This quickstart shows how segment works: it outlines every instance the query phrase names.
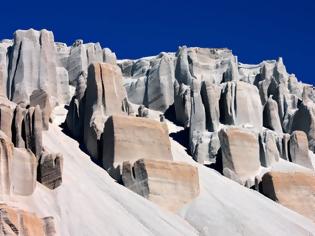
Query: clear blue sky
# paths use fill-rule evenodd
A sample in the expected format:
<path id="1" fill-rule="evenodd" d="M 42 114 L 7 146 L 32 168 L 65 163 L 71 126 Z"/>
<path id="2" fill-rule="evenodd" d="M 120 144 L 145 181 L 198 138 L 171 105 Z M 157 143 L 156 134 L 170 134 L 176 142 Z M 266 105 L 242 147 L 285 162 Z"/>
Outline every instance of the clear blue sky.
<path id="1" fill-rule="evenodd" d="M 11 38 L 14 31 L 19 28 L 26 29 L 31 27 L 37 29 L 46 28 L 54 32 L 56 41 L 61 41 L 70 44 L 77 38 L 82 38 L 85 42 L 92 41 L 99 41 L 103 47 L 108 47 L 115 51 L 119 58 L 135 58 L 157 54 L 161 51 L 176 51 L 179 45 L 207 47 L 228 47 L 239 57 L 239 61 L 247 63 L 257 63 L 264 59 L 273 59 L 282 56 L 289 72 L 296 74 L 299 80 L 315 84 L 315 4 L 314 0 L 284 1 L 274 0 L 256 1 L 198 0 L 188 1 L 172 0 L 138 1 L 134 0 L 126 1 L 113 1 L 99 0 L 80 2 L 81 1 L 53 0 L 49 1 L 16 0 L 13 7 L 12 1 L 2 1 L 0 17 L 0 38 Z"/>

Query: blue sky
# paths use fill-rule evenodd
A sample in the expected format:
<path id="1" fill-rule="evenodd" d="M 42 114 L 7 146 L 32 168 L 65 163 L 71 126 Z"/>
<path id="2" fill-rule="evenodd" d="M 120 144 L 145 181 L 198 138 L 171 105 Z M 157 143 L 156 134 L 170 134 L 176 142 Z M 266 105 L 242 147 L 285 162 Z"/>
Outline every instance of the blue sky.
<path id="1" fill-rule="evenodd" d="M 179 45 L 207 47 L 228 47 L 239 57 L 239 61 L 247 63 L 257 63 L 264 59 L 273 59 L 282 56 L 289 72 L 296 74 L 299 80 L 310 83 L 315 84 L 315 66 L 314 62 L 315 50 L 315 1 L 310 0 L 288 1 L 267 0 L 261 1 L 230 1 L 224 0 L 208 1 L 204 0 L 184 1 L 175 0 L 135 1 L 112 1 L 98 0 L 81 2 L 77 1 L 56 0 L 52 1 L 15 1 L 13 7 L 11 1 L 1 1 L 0 26 L 0 38 L 12 38 L 13 32 L 19 28 L 23 29 L 32 28 L 38 29 L 46 28 L 54 32 L 56 41 L 61 41 L 71 45 L 76 38 L 82 38 L 85 42 L 92 41 L 99 41 L 103 47 L 108 47 L 115 51 L 119 58 L 135 58 L 157 54 L 161 51 L 176 51 Z"/>

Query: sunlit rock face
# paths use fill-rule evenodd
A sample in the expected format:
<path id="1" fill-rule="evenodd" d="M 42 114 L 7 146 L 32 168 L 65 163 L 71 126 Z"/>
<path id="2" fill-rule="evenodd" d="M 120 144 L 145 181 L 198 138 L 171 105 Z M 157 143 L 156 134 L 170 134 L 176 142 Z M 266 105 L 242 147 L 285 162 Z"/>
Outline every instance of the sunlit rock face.
<path id="1" fill-rule="evenodd" d="M 315 153 L 315 88 L 299 81 L 295 75 L 288 73 L 282 59 L 263 61 L 257 65 L 241 64 L 231 50 L 224 48 L 179 47 L 176 52 L 162 52 L 157 55 L 133 60 L 117 60 L 115 53 L 97 43 L 84 43 L 80 38 L 71 45 L 54 41 L 54 35 L 50 30 L 17 30 L 12 40 L 0 40 L 0 199 L 9 205 L 24 206 L 42 216 L 51 215 L 58 221 L 55 230 L 52 218 L 41 219 L 36 216 L 28 217 L 25 212 L 18 210 L 13 217 L 9 216 L 9 207 L 0 207 L 0 218 L 3 235 L 54 235 L 60 231 L 62 235 L 122 235 L 126 232 L 135 235 L 159 234 L 164 235 L 233 235 L 240 232 L 250 235 L 260 232 L 265 235 L 285 235 L 289 232 L 295 235 L 310 235 L 315 232 L 315 228 L 309 221 L 247 189 L 243 186 L 257 190 L 283 205 L 313 220 L 313 204 L 309 200 L 314 194 L 313 181 Z M 78 227 L 83 221 L 85 228 Z M 273 224 L 275 218 L 280 224 Z M 258 208 L 265 211 L 256 213 Z M 22 221 L 14 221 L 16 216 Z M 247 219 L 253 219 L 249 225 Z"/>
<path id="2" fill-rule="evenodd" d="M 129 161 L 123 163 L 122 178 L 124 186 L 164 208 L 171 211 L 175 212 L 199 195 L 199 183 L 198 170 L 197 168 L 185 163 L 157 160 L 140 159 L 131 165 Z"/>

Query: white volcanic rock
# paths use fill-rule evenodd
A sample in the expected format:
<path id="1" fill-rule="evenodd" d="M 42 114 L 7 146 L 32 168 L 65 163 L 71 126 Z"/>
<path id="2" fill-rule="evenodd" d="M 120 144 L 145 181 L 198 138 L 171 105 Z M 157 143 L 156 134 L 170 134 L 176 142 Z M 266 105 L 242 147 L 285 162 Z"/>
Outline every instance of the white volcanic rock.
<path id="1" fill-rule="evenodd" d="M 5 96 L 7 96 L 7 91 L 8 75 L 9 59 L 8 52 L 8 48 L 13 44 L 11 40 L 2 40 L 0 43 L 0 95 Z"/>
<path id="2" fill-rule="evenodd" d="M 38 89 L 42 89 L 52 96 L 57 97 L 56 70 L 56 55 L 54 45 L 54 37 L 52 32 L 46 30 L 36 31 L 32 29 L 28 30 L 19 30 L 15 32 L 11 58 L 11 66 L 9 69 L 9 80 L 8 87 L 12 89 L 8 95 L 14 102 L 29 102 L 29 97 L 34 90 Z"/>
<path id="3" fill-rule="evenodd" d="M 176 120 L 178 122 L 185 127 L 189 127 L 191 111 L 191 93 L 190 86 L 188 86 L 183 83 L 179 84 L 176 80 L 174 83 L 174 104 Z"/>
<path id="4" fill-rule="evenodd" d="M 58 101 L 62 104 L 68 104 L 70 101 L 71 97 L 70 97 L 69 78 L 68 71 L 63 67 L 58 67 L 56 68 L 57 74 L 57 85 Z"/>
<path id="5" fill-rule="evenodd" d="M 113 177 L 117 179 L 120 177 L 122 165 L 124 161 L 129 161 L 132 163 L 139 159 L 166 160 L 173 160 L 170 148 L 170 144 L 168 136 L 168 130 L 165 123 L 152 120 L 147 118 L 114 115 L 109 117 L 105 124 L 103 135 L 103 143 L 102 147 L 103 151 L 102 156 L 102 162 L 103 166 L 111 175 Z"/>
<path id="6" fill-rule="evenodd" d="M 311 221 L 300 215 L 278 204 L 267 199 L 262 195 L 252 190 L 245 188 L 234 182 L 228 179 L 223 177 L 215 171 L 194 162 L 185 150 L 185 148 L 175 141 L 171 140 L 172 149 L 174 160 L 187 162 L 198 167 L 200 188 L 200 195 L 192 202 L 184 207 L 179 213 L 186 220 L 197 229 L 200 235 L 217 235 L 221 236 L 230 235 L 282 235 L 286 236 L 291 234 L 298 235 L 303 235 L 314 234 L 315 226 Z M 289 162 L 283 161 L 276 164 L 273 168 L 277 171 L 297 170 L 297 168 L 306 169 Z M 170 132 L 179 132 L 183 127 L 178 127 L 171 123 L 168 123 Z"/>
<path id="7" fill-rule="evenodd" d="M 289 143 L 289 148 L 290 158 L 292 162 L 303 166 L 312 169 L 314 169 L 310 157 L 308 153 L 308 141 L 307 136 L 304 131 L 295 130 L 291 135 Z"/>
<path id="8" fill-rule="evenodd" d="M 168 53 L 160 53 L 158 56 L 150 58 L 143 58 L 136 61 L 128 61 L 118 62 L 118 64 L 121 68 L 125 79 L 125 86 L 128 96 L 131 102 L 141 105 L 142 104 L 151 109 L 165 112 L 174 101 L 174 91 L 173 86 L 175 78 L 174 74 L 175 72 L 174 63 L 175 59 L 174 54 Z"/>
<path id="9" fill-rule="evenodd" d="M 34 191 L 36 186 L 37 170 L 37 162 L 36 158 L 32 152 L 28 149 L 20 148 L 13 148 L 13 157 L 11 165 L 12 171 L 11 169 L 11 174 L 12 190 L 14 194 L 22 195 L 24 196 L 31 195 Z"/>
<path id="10" fill-rule="evenodd" d="M 260 173 L 259 148 L 258 139 L 256 135 L 244 129 L 234 128 L 229 128 L 225 130 L 223 128 L 219 133 L 219 137 L 221 146 L 222 154 L 223 171 L 224 175 L 242 184 L 246 184 L 252 185 L 253 179 Z M 250 180 L 252 182 L 245 183 Z"/>
<path id="11" fill-rule="evenodd" d="M 207 81 L 205 81 L 202 85 L 201 92 L 203 103 L 205 108 L 206 122 L 207 129 L 210 131 L 217 131 L 219 127 L 220 121 L 220 110 L 219 103 L 221 92 L 221 87 L 213 83 L 211 83 Z"/>
<path id="12" fill-rule="evenodd" d="M 125 109 L 126 103 L 126 92 L 122 84 L 122 74 L 118 66 L 107 63 L 96 63 L 90 65 L 87 82 L 84 115 L 84 134 L 83 139 L 88 151 L 92 157 L 97 158 L 98 156 L 97 147 L 97 143 L 100 139 L 104 129 L 104 124 L 107 118 L 111 115 L 119 114 L 120 115 L 128 114 Z"/>
<path id="13" fill-rule="evenodd" d="M 280 157 L 280 154 L 278 150 L 277 143 L 277 138 L 278 140 L 277 134 L 269 130 L 264 130 L 263 132 L 259 134 L 260 154 L 260 161 L 262 166 L 267 167 L 268 167 L 279 161 Z"/>
<path id="14" fill-rule="evenodd" d="M 83 72 L 87 73 L 89 65 L 96 62 L 103 62 L 103 51 L 99 43 L 93 43 L 83 44 L 83 40 L 76 40 L 76 41 L 72 46 L 70 50 L 70 54 L 68 58 L 67 68 L 69 75 L 69 82 L 74 85 L 76 84 L 76 81 L 81 74 Z"/>
<path id="15" fill-rule="evenodd" d="M 57 125 L 53 124 L 48 131 L 44 131 L 44 147 L 51 152 L 57 151 L 64 153 L 64 165 L 63 184 L 55 190 L 51 191 L 38 184 L 34 194 L 23 198 L 16 196 L 11 203 L 16 206 L 34 212 L 38 215 L 45 216 L 50 215 L 54 217 L 57 233 L 62 236 L 99 235 L 195 235 L 274 235 L 285 236 L 289 234 L 298 235 L 307 235 L 315 233 L 315 224 L 304 217 L 267 199 L 255 191 L 247 189 L 222 176 L 214 171 L 197 164 L 187 154 L 184 147 L 171 140 L 173 156 L 179 161 L 185 161 L 197 166 L 199 171 L 200 195 L 191 203 L 185 206 L 179 213 L 184 219 L 162 210 L 154 204 L 121 186 L 114 182 L 104 170 L 92 163 L 89 157 L 79 149 L 79 144 L 65 135 Z M 77 225 L 84 225 L 83 229 Z"/>
<path id="16" fill-rule="evenodd" d="M 4 236 L 24 235 L 41 236 L 55 236 L 56 234 L 55 230 L 54 221 L 52 217 L 46 217 L 41 219 L 36 215 L 32 213 L 19 209 L 8 206 L 4 204 L 0 204 L 0 223 L 1 225 L 0 234 Z"/>
<path id="17" fill-rule="evenodd" d="M 310 101 L 306 102 L 303 102 L 299 105 L 298 109 L 294 114 L 291 121 L 291 132 L 298 130 L 304 131 L 307 135 L 309 144 L 309 149 L 315 152 L 315 104 Z"/>
<path id="18" fill-rule="evenodd" d="M 13 158 L 13 145 L 10 141 L 8 137 L 1 131 L 0 132 L 0 163 L 1 167 L 0 182 L 0 191 L 1 195 L 5 195 L 10 194 L 11 190 L 11 165 Z"/>
<path id="19" fill-rule="evenodd" d="M 220 106 L 222 108 L 221 119 L 224 124 L 235 125 L 243 125 L 247 124 L 253 126 L 258 129 L 262 128 L 263 123 L 262 116 L 263 110 L 261 102 L 257 88 L 253 85 L 240 81 L 236 82 L 230 82 L 226 83 L 222 91 Z"/>
<path id="20" fill-rule="evenodd" d="M 65 43 L 55 42 L 55 47 L 56 57 L 57 67 L 62 67 L 67 68 L 68 64 L 68 58 L 70 54 L 70 47 L 68 47 Z"/>
<path id="21" fill-rule="evenodd" d="M 274 101 L 270 96 L 264 106 L 263 115 L 263 121 L 264 127 L 273 130 L 278 133 L 282 133 L 282 127 L 281 122 L 279 116 L 278 106 L 276 101 Z"/>
<path id="22" fill-rule="evenodd" d="M 191 84 L 193 79 L 197 79 L 201 81 L 207 81 L 218 84 L 224 81 L 230 81 L 238 79 L 237 63 L 237 59 L 232 55 L 231 51 L 227 49 L 199 48 L 188 48 L 185 46 L 179 48 L 176 54 L 177 58 L 175 73 L 175 76 L 178 81 L 187 85 Z"/>
<path id="23" fill-rule="evenodd" d="M 178 162 L 157 160 L 139 159 L 132 165 L 128 162 L 123 162 L 122 178 L 124 186 L 155 203 L 165 209 L 175 212 L 181 209 L 186 204 L 190 202 L 199 195 L 199 183 L 198 168 L 183 162 Z"/>

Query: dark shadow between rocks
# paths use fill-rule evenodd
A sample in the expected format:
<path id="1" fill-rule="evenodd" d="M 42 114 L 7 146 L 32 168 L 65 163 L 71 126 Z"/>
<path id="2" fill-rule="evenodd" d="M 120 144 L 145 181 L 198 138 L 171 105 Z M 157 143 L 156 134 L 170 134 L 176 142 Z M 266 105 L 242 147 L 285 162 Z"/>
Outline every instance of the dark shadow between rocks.
<path id="1" fill-rule="evenodd" d="M 186 129 L 176 132 L 170 133 L 169 136 L 174 139 L 173 140 L 177 142 L 184 147 L 185 147 L 185 151 L 191 156 L 192 156 L 189 150 L 189 130 L 187 127 Z"/>

